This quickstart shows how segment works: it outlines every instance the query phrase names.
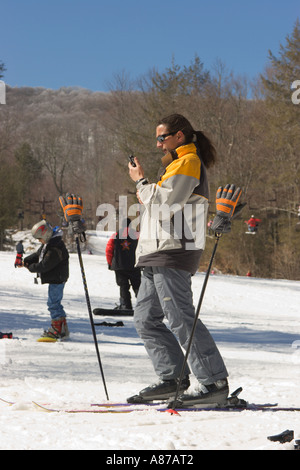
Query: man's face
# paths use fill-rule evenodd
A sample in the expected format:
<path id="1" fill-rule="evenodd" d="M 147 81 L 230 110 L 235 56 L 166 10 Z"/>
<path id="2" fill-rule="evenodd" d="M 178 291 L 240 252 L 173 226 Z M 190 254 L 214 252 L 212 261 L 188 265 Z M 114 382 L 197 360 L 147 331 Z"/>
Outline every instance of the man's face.
<path id="1" fill-rule="evenodd" d="M 165 154 L 171 151 L 184 144 L 184 135 L 181 130 L 177 132 L 173 135 L 167 135 L 170 133 L 166 125 L 162 124 L 156 128 L 156 139 L 158 136 L 162 136 L 166 135 L 163 141 L 164 142 L 161 142 L 157 141 L 157 148 L 161 148 L 162 150 Z"/>

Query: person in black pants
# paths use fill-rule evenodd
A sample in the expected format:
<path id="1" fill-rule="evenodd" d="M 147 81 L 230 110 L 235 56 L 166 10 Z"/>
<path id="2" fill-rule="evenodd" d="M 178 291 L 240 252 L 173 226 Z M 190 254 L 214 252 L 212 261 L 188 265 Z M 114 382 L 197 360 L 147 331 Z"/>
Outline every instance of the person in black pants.
<path id="1" fill-rule="evenodd" d="M 130 228 L 131 219 L 127 218 L 122 222 L 121 227 L 118 232 L 112 235 L 107 244 L 106 249 L 106 258 L 108 263 L 109 269 L 115 271 L 116 282 L 120 289 L 120 305 L 116 308 L 121 309 L 132 309 L 130 288 L 131 286 L 136 296 L 137 296 L 141 281 L 141 272 L 140 268 L 135 267 L 135 255 L 138 239 L 138 233 Z"/>

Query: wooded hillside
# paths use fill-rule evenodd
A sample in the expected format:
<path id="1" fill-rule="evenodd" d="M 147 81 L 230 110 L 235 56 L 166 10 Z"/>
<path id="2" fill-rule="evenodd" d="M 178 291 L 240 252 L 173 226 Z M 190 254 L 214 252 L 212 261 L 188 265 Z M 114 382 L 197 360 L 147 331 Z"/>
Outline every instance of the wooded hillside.
<path id="1" fill-rule="evenodd" d="M 300 279 L 300 232 L 296 231 L 300 201 L 300 106 L 292 102 L 292 83 L 300 77 L 300 26 L 298 20 L 292 33 L 281 47 L 278 56 L 270 52 L 270 60 L 264 74 L 251 86 L 244 77 L 237 77 L 228 72 L 221 62 L 216 63 L 213 70 L 206 70 L 198 55 L 189 66 L 181 67 L 174 63 L 161 74 L 153 70 L 133 84 L 124 76 L 117 77 L 109 93 L 93 92 L 84 89 L 62 88 L 56 91 L 42 88 L 6 88 L 6 105 L 0 105 L 0 185 L 1 189 L 0 212 L 0 245 L 3 241 L 4 231 L 9 228 L 30 227 L 44 215 L 53 224 L 62 224 L 58 196 L 67 192 L 72 192 L 82 195 L 84 202 L 84 214 L 89 228 L 95 228 L 98 221 L 96 210 L 100 203 L 110 203 L 117 207 L 119 195 L 127 195 L 131 204 L 135 202 L 135 187 L 128 175 L 127 156 L 131 153 L 138 157 L 146 170 L 146 176 L 154 183 L 160 166 L 160 153 L 156 150 L 155 131 L 157 119 L 175 112 L 185 115 L 197 130 L 202 130 L 213 142 L 217 150 L 217 164 L 209 170 L 211 219 L 215 208 L 215 194 L 218 186 L 233 183 L 243 188 L 242 200 L 248 203 L 238 220 L 234 222 L 232 232 L 222 238 L 214 265 L 224 273 L 244 275 L 249 271 L 255 276 Z M 253 214 L 262 221 L 256 235 L 246 235 L 247 226 L 244 222 Z M 206 252 L 200 268 L 205 269 L 213 241 L 208 237 Z"/>

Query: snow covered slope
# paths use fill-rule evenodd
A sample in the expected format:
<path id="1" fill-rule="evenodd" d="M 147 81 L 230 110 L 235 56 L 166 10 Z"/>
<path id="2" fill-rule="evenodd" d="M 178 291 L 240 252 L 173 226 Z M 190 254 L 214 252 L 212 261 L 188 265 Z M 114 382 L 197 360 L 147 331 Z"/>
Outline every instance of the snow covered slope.
<path id="1" fill-rule="evenodd" d="M 93 342 L 77 254 L 70 254 L 70 277 L 65 289 L 64 303 L 72 339 L 66 343 L 44 344 L 35 342 L 43 329 L 49 327 L 50 319 L 46 306 L 47 286 L 34 284 L 34 276 L 25 269 L 14 269 L 15 252 L 0 252 L 0 332 L 13 332 L 13 339 L 0 339 L 0 397 L 16 402 L 10 407 L 0 402 L 0 449 L 64 449 L 147 450 L 255 449 L 293 449 L 292 443 L 282 444 L 269 442 L 266 436 L 294 428 L 296 438 L 300 433 L 300 413 L 277 413 L 244 411 L 239 413 L 221 412 L 183 413 L 179 417 L 153 410 L 128 414 L 72 414 L 58 413 L 50 414 L 39 412 L 32 406 L 31 401 L 71 407 L 106 401 Z M 229 370 L 231 391 L 242 385 L 244 390 L 241 396 L 251 402 L 278 402 L 280 406 L 300 406 L 300 336 L 299 305 L 300 283 L 295 281 L 273 280 L 217 275 L 212 275 L 209 280 L 200 316 L 216 340 Z M 110 400 L 122 401 L 149 384 L 155 382 L 156 378 L 143 346 L 135 331 L 132 318 L 123 317 L 124 327 L 96 327 L 102 361 Z M 104 252 L 108 234 L 97 235 L 90 232 L 89 247 L 94 255 L 82 254 L 92 307 L 114 307 L 118 300 L 118 291 L 113 274 L 107 268 Z M 202 272 L 193 277 L 194 300 L 197 304 L 204 277 Z M 23 240 L 27 253 L 34 248 L 26 234 L 18 234 Z M 94 320 L 114 322 L 115 318 L 103 318 Z M 192 388 L 197 383 L 192 379 Z"/>

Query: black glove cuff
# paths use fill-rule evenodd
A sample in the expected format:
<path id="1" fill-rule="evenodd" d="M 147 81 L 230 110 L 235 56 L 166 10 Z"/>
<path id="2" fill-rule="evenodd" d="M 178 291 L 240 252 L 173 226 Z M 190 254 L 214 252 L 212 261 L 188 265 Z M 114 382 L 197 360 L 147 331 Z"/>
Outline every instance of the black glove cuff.
<path id="1" fill-rule="evenodd" d="M 231 230 L 231 220 L 227 218 L 222 217 L 218 215 L 216 215 L 210 228 L 213 231 L 216 233 L 229 233 Z"/>
<path id="2" fill-rule="evenodd" d="M 69 223 L 71 226 L 73 233 L 80 234 L 84 232 L 85 232 L 86 228 L 84 222 L 81 220 L 72 220 L 74 221 L 70 221 Z"/>

